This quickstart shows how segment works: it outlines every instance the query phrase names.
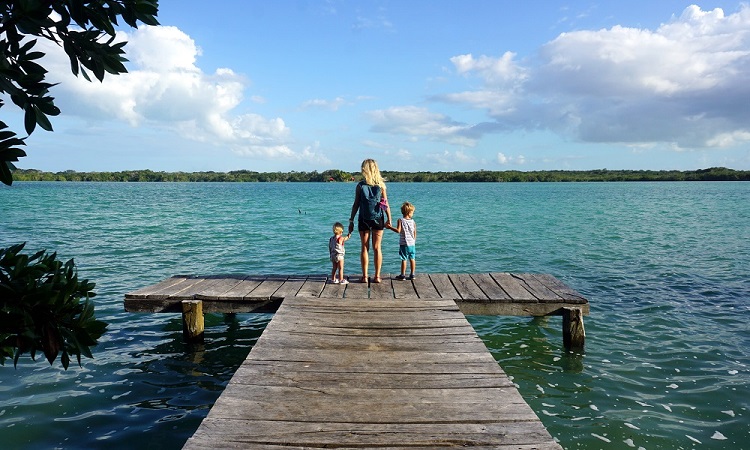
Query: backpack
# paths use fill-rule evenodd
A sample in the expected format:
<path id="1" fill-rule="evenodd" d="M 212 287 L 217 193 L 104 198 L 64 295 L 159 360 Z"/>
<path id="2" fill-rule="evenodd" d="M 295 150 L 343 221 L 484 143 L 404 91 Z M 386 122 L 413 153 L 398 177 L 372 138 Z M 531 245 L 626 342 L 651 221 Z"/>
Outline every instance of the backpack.
<path id="1" fill-rule="evenodd" d="M 363 220 L 377 220 L 382 218 L 383 214 L 383 210 L 380 206 L 381 198 L 381 190 L 380 186 L 370 186 L 363 182 L 359 184 L 360 189 L 359 200 L 359 206 L 360 218 Z"/>

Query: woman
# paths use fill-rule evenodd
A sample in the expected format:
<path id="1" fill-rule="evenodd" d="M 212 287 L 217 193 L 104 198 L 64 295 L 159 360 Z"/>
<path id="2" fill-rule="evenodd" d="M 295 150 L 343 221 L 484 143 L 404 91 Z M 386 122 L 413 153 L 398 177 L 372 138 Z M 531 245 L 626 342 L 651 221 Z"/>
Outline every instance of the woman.
<path id="1" fill-rule="evenodd" d="M 361 170 L 364 180 L 359 183 L 355 189 L 355 197 L 349 221 L 349 233 L 354 231 L 354 217 L 358 212 L 358 228 L 361 240 L 361 251 L 360 258 L 362 269 L 361 282 L 368 282 L 368 273 L 370 240 L 372 240 L 375 273 L 372 282 L 381 283 L 381 271 L 382 259 L 381 244 L 384 228 L 391 225 L 391 213 L 387 202 L 386 187 L 376 161 L 372 159 L 367 159 L 362 162 Z"/>

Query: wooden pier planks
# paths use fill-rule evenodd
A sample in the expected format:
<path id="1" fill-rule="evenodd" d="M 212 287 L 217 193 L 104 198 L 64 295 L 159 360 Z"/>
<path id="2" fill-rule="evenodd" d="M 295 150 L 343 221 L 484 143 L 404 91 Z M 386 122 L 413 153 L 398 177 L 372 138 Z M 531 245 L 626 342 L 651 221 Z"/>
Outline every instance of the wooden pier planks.
<path id="1" fill-rule="evenodd" d="M 125 310 L 135 312 L 180 312 L 182 300 L 203 300 L 205 312 L 272 312 L 283 299 L 289 297 L 315 297 L 349 299 L 365 298 L 378 299 L 442 298 L 455 300 L 465 314 L 541 316 L 548 315 L 560 315 L 564 307 L 579 307 L 586 316 L 589 312 L 588 301 L 580 294 L 551 275 L 514 273 L 480 273 L 476 274 L 420 274 L 413 280 L 395 280 L 391 274 L 383 274 L 381 283 L 363 283 L 354 278 L 346 285 L 328 283 L 326 275 L 256 275 L 176 276 L 153 285 L 125 295 Z"/>
<path id="2" fill-rule="evenodd" d="M 453 446 L 560 449 L 491 355 L 453 301 L 439 298 L 376 299 L 287 297 L 244 362 L 196 432 L 185 445 L 185 449 L 254 448 L 264 449 L 341 447 L 358 448 L 433 448 Z"/>

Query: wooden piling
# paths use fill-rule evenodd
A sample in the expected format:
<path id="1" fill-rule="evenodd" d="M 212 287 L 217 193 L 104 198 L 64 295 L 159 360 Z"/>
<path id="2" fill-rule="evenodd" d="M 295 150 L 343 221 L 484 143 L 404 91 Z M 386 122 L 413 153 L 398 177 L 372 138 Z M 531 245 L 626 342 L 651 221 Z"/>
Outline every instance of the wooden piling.
<path id="1" fill-rule="evenodd" d="M 585 338 L 585 331 L 583 321 L 583 314 L 581 308 L 569 307 L 562 308 L 563 326 L 563 344 L 566 350 L 581 350 L 584 348 Z"/>
<path id="2" fill-rule="evenodd" d="M 181 303 L 182 307 L 183 329 L 183 333 L 184 341 L 191 344 L 202 343 L 204 342 L 204 326 L 203 305 L 201 300 L 183 300 Z"/>

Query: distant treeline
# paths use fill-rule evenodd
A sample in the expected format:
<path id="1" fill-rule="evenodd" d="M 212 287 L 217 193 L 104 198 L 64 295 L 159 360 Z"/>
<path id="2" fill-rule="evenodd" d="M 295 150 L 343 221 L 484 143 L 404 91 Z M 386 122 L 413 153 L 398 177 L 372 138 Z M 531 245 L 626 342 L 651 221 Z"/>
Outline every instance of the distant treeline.
<path id="1" fill-rule="evenodd" d="M 689 171 L 613 170 L 604 169 L 581 171 L 554 170 L 550 171 L 499 171 L 447 172 L 412 172 L 382 171 L 383 176 L 390 182 L 590 182 L 623 181 L 750 181 L 750 171 L 741 171 L 720 167 Z M 352 173 L 339 170 L 329 170 L 322 172 L 259 172 L 244 170 L 225 172 L 157 172 L 149 170 L 135 170 L 112 172 L 78 172 L 69 170 L 61 172 L 45 172 L 33 169 L 18 169 L 12 174 L 15 181 L 78 181 L 101 182 L 309 182 L 354 181 L 361 179 L 361 174 L 357 172 Z"/>

